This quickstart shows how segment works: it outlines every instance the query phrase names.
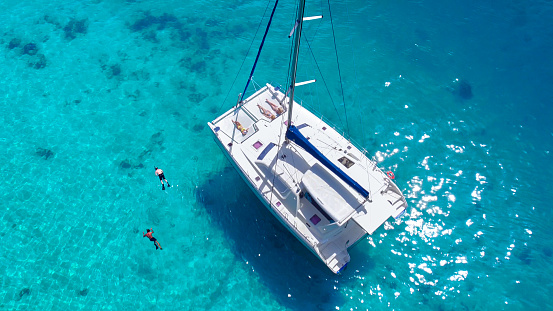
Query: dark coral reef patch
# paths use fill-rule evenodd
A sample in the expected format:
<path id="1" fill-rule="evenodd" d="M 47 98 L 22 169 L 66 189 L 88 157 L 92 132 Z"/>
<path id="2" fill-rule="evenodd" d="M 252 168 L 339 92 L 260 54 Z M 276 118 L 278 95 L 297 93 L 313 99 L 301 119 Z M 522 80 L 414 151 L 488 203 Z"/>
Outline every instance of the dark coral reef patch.
<path id="1" fill-rule="evenodd" d="M 471 99 L 473 96 L 472 92 L 472 88 L 470 84 L 465 80 L 461 80 L 459 83 L 458 90 L 459 96 L 464 99 Z"/>
<path id="2" fill-rule="evenodd" d="M 34 43 L 27 43 L 23 48 L 23 54 L 31 55 L 32 56 L 37 54 L 38 52 L 38 46 Z"/>
<path id="3" fill-rule="evenodd" d="M 191 37 L 191 33 L 185 29 L 185 25 L 173 15 L 165 13 L 159 16 L 154 16 L 149 12 L 144 12 L 142 16 L 129 26 L 132 32 L 141 32 L 144 39 L 155 43 L 159 42 L 157 35 L 157 31 L 161 31 L 166 29 L 170 29 L 173 40 L 186 41 Z"/>
<path id="4" fill-rule="evenodd" d="M 37 69 L 41 69 L 45 68 L 47 64 L 47 60 L 45 55 L 39 52 L 40 48 L 37 44 L 33 42 L 27 43 L 23 45 L 21 39 L 17 38 L 12 38 L 7 46 L 8 49 L 17 51 L 19 51 L 15 54 L 22 57 L 20 58 L 27 62 L 27 66 Z"/>
<path id="5" fill-rule="evenodd" d="M 102 64 L 101 67 L 108 79 L 116 78 L 120 76 L 122 72 L 122 68 L 120 64 L 106 65 L 108 64 Z"/>
<path id="6" fill-rule="evenodd" d="M 472 88 L 471 84 L 466 80 L 464 79 L 456 79 L 448 88 L 451 93 L 455 95 L 464 100 L 468 100 L 472 98 L 473 97 Z"/>
<path id="7" fill-rule="evenodd" d="M 77 36 L 81 34 L 83 35 L 87 33 L 88 26 L 87 19 L 79 20 L 72 18 L 64 27 L 63 29 L 65 34 L 65 38 L 69 40 L 73 40 L 73 39 L 77 38 Z"/>
<path id="8" fill-rule="evenodd" d="M 132 168 L 135 169 L 139 169 L 144 167 L 143 163 L 139 163 L 137 164 L 132 161 L 128 159 L 124 159 L 124 160 L 120 162 L 119 166 L 123 169 L 128 169 Z"/>
<path id="9" fill-rule="evenodd" d="M 76 292 L 78 292 L 78 295 L 83 296 L 87 296 L 87 295 L 89 291 L 89 289 L 87 288 L 85 288 Z"/>
<path id="10" fill-rule="evenodd" d="M 38 147 L 40 148 L 37 148 L 35 153 L 40 157 L 45 158 L 43 159 L 47 160 L 55 155 L 54 152 L 48 149 L 42 148 Z"/>
<path id="11" fill-rule="evenodd" d="M 29 288 L 23 288 L 18 294 L 18 298 L 21 299 L 26 296 L 30 295 L 31 293 L 31 289 Z"/>
<path id="12" fill-rule="evenodd" d="M 14 38 L 9 42 L 8 47 L 9 49 L 13 49 L 19 47 L 21 44 L 21 39 L 17 38 Z"/>
<path id="13" fill-rule="evenodd" d="M 44 54 L 38 54 L 33 60 L 29 61 L 28 65 L 36 69 L 41 69 L 46 67 L 47 63 L 47 62 L 46 58 Z"/>

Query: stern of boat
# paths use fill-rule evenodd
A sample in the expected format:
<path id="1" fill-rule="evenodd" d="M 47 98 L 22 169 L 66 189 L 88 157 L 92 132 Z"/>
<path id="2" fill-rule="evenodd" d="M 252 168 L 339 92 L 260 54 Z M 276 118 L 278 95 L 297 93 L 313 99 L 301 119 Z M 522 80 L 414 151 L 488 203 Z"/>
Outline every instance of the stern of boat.
<path id="1" fill-rule="evenodd" d="M 333 272 L 337 274 L 341 272 L 345 269 L 348 264 L 350 260 L 350 256 L 346 248 L 339 248 L 336 244 L 331 242 L 332 243 L 326 243 L 319 248 L 317 246 L 317 250 L 325 263 Z"/>

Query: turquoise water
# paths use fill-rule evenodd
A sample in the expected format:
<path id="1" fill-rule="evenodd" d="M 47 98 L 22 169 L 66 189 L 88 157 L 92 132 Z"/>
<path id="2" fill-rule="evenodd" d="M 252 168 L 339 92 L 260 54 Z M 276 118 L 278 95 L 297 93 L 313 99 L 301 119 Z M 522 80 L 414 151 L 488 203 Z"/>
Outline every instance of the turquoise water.
<path id="1" fill-rule="evenodd" d="M 549 1 L 511 1 L 500 5 L 471 1 L 396 3 L 372 1 L 331 1 L 345 102 L 343 106 L 334 49 L 327 3 L 309 4 L 306 15 L 324 14 L 324 20 L 306 23 L 305 34 L 325 80 L 320 77 L 308 48 L 301 54 L 298 81 L 317 78 L 319 82 L 298 89 L 298 96 L 314 106 L 369 151 L 385 170 L 394 170 L 398 184 L 408 198 L 409 207 L 404 217 L 383 227 L 351 250 L 352 262 L 343 274 L 335 277 L 266 211 L 219 151 L 205 124 L 233 105 L 246 80 L 263 30 L 259 31 L 244 66 L 240 68 L 268 3 L 259 1 L 163 1 L 98 1 L 1 2 L 0 7 L 1 162 L 0 255 L 0 310 L 388 310 L 553 310 L 549 296 L 553 274 L 553 241 L 549 236 L 553 138 L 552 84 L 553 4 Z M 281 2 L 272 28 L 254 80 L 285 83 L 293 6 Z M 172 187 L 162 192 L 152 166 L 161 166 Z M 141 233 L 151 227 L 164 249 L 159 252 Z M 319 100 L 319 95 L 327 95 L 326 84 L 335 102 Z"/>

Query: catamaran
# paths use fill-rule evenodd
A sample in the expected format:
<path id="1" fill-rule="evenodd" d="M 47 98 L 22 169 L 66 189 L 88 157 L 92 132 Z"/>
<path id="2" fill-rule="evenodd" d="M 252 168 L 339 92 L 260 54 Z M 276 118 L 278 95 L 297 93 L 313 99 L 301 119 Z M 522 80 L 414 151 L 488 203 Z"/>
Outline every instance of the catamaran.
<path id="1" fill-rule="evenodd" d="M 237 104 L 208 124 L 218 145 L 246 183 L 268 209 L 283 225 L 334 273 L 340 273 L 350 261 L 348 249 L 367 235 L 374 232 L 391 217 L 398 218 L 402 216 L 407 206 L 405 198 L 390 174 L 384 173 L 375 162 L 368 158 L 365 150 L 357 147 L 326 122 L 308 109 L 294 101 L 294 90 L 303 83 L 296 83 L 296 74 L 303 22 L 318 17 L 304 17 L 305 0 L 301 0 L 297 6 L 295 25 L 291 33 L 294 37 L 288 88 L 267 84 L 245 99 L 244 95 L 252 79 L 255 63 L 243 93 L 239 95 Z M 277 0 L 274 7 L 256 59 L 257 62 L 277 5 Z"/>

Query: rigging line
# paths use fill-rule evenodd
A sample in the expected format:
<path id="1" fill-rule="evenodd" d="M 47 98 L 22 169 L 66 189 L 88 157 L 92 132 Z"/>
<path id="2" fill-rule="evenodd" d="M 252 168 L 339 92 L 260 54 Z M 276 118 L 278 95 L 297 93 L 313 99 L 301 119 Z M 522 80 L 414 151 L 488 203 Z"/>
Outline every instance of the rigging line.
<path id="1" fill-rule="evenodd" d="M 329 9 L 329 12 L 332 29 L 334 44 L 335 53 L 337 62 L 339 78 L 340 82 L 341 89 L 341 93 L 344 107 L 345 115 L 346 125 L 348 136 L 350 136 L 349 124 L 347 116 L 347 112 L 346 105 L 343 88 L 341 73 L 340 66 L 337 49 L 336 45 L 336 41 L 334 28 L 333 23 L 331 9 L 330 4 L 330 0 L 327 0 Z"/>
<path id="2" fill-rule="evenodd" d="M 293 166 L 296 167 L 296 161 L 295 156 L 297 156 L 306 162 L 308 161 L 297 151 L 296 145 L 289 143 L 288 145 L 287 143 L 287 147 L 294 150 L 292 158 Z M 301 190 L 300 182 L 301 182 L 299 177 L 298 176 L 298 170 L 297 169 L 295 174 L 291 174 L 288 169 L 286 169 L 291 177 L 293 177 L 294 184 Z M 282 138 L 282 134 L 279 138 L 279 144 Z M 283 123 L 281 123 L 281 134 L 282 132 L 282 127 Z M 297 218 L 297 214 L 298 208 L 296 208 L 296 216 Z"/>
<path id="3" fill-rule="evenodd" d="M 301 191 L 300 183 L 300 179 L 298 177 L 298 172 L 297 168 L 295 174 L 292 174 L 286 166 L 282 166 L 287 170 L 289 176 L 292 177 L 294 185 Z M 294 216 L 295 217 L 294 221 L 294 225 L 297 219 L 297 215 L 299 210 L 298 206 L 296 205 Z M 293 155 L 292 157 L 292 165 L 296 168 L 295 162 L 295 158 Z M 293 144 L 289 144 L 286 146 L 291 149 L 293 148 Z M 299 154 L 296 149 L 295 152 L 291 155 L 295 154 L 299 155 Z M 295 188 L 293 192 L 297 193 Z"/>
<path id="4" fill-rule="evenodd" d="M 282 143 L 282 137 L 285 136 L 286 130 L 285 128 L 284 136 L 282 133 L 284 122 L 280 122 L 280 133 L 277 147 L 278 149 L 276 154 L 276 158 L 273 166 L 277 166 L 280 158 L 279 154 L 281 153 L 285 146 Z M 271 184 L 271 195 L 269 201 L 269 205 L 272 205 L 272 200 L 274 193 L 275 184 L 275 180 L 277 177 L 277 171 L 275 170 Z M 281 115 L 282 119 L 283 118 L 285 116 Z M 282 166 L 286 169 L 287 171 L 286 167 Z M 283 151 L 282 152 L 284 155 Z M 271 168 L 273 167 L 272 165 Z"/>
<path id="5" fill-rule="evenodd" d="M 289 99 L 289 109 L 288 120 L 290 124 L 286 125 L 288 129 L 292 124 L 292 109 L 294 101 L 294 96 L 296 88 L 296 84 L 298 71 L 298 67 L 300 56 L 300 48 L 304 24 L 305 19 L 306 19 L 304 15 L 305 11 L 305 1 L 298 1 L 296 8 L 296 17 L 293 29 L 288 38 L 293 38 L 293 42 L 291 46 L 289 62 L 289 66 L 287 82 L 288 88 L 286 95 L 290 94 Z"/>
<path id="6" fill-rule="evenodd" d="M 294 45 L 293 43 L 293 36 L 288 38 L 292 40 L 290 44 L 290 51 L 288 65 L 288 72 L 285 83 L 285 87 L 281 90 L 284 96 L 282 105 L 286 106 L 286 101 L 291 84 L 290 79 L 292 67 L 292 61 Z M 278 143 L 278 148 L 283 148 L 282 138 L 286 136 L 285 135 L 287 128 L 284 130 L 284 134 L 282 134 L 283 127 L 285 122 L 280 122 L 280 133 Z M 271 188 L 271 201 L 272 199 L 272 195 L 274 187 L 274 181 L 276 177 L 276 174 L 273 174 L 273 178 Z M 277 155 L 276 159 L 274 163 L 275 167 L 278 163 L 279 159 L 279 153 L 277 150 Z M 288 97 L 288 108 L 289 108 L 290 104 L 290 100 Z M 289 111 L 289 109 L 285 110 Z M 299 8 L 299 3 L 298 6 Z"/>
<path id="7" fill-rule="evenodd" d="M 291 82 L 292 66 L 292 62 L 294 47 L 294 38 L 296 34 L 296 29 L 294 32 L 294 36 L 289 37 L 289 39 L 293 40 L 290 42 L 290 49 L 288 65 L 287 77 L 286 78 L 284 93 L 285 97 L 283 98 L 285 99 L 288 97 L 289 91 L 291 87 Z M 296 11 L 299 10 L 299 1 L 296 7 Z M 296 22 L 300 22 L 295 19 L 294 20 L 294 25 L 291 26 L 294 27 Z M 288 106 L 291 104 L 289 98 L 288 99 Z"/>
<path id="8" fill-rule="evenodd" d="M 321 106 L 321 96 L 318 96 L 319 92 L 319 89 L 317 84 L 316 83 L 312 85 L 314 86 L 310 86 L 310 89 L 313 88 L 315 89 L 315 94 L 317 94 L 316 98 L 317 102 L 317 106 L 316 106 L 319 111 L 322 111 Z M 311 41 L 314 41 L 322 24 L 323 20 L 321 17 L 318 22 L 317 26 L 314 33 L 313 33 Z M 308 45 L 308 49 L 309 49 L 314 60 L 314 54 L 311 48 L 310 49 L 309 41 L 306 34 L 306 41 Z M 311 67 L 313 71 L 313 77 L 315 77 L 315 69 L 312 65 Z M 320 70 L 320 68 L 318 68 L 319 73 L 322 79 L 322 74 Z M 322 4 L 322 0 L 321 1 L 321 9 L 323 8 Z M 331 97 L 330 94 L 329 92 L 329 97 Z M 323 77 L 323 81 L 324 83 L 324 79 Z M 341 119 L 340 122 L 342 124 Z M 322 11 L 321 14 L 322 16 Z M 332 102 L 332 97 L 331 100 Z"/>
<path id="9" fill-rule="evenodd" d="M 329 143 L 328 143 L 325 141 L 318 138 L 317 137 L 317 141 L 318 141 L 324 144 L 328 147 L 332 149 L 337 150 L 336 146 L 334 146 Z M 339 143 L 334 140 L 333 143 L 336 143 L 334 144 L 339 145 Z"/>
<path id="10" fill-rule="evenodd" d="M 307 77 L 316 77 L 316 71 L 315 66 L 309 65 L 311 66 L 305 66 L 304 70 Z M 315 96 L 315 98 L 311 99 L 311 106 L 320 110 L 321 105 L 320 104 L 320 96 Z M 316 83 L 309 83 L 307 87 L 305 87 L 309 89 L 309 92 L 313 93 L 318 94 L 318 90 L 317 85 Z M 324 18 L 319 18 L 318 21 L 316 29 L 315 27 L 315 32 L 312 37 L 316 37 L 316 34 L 320 26 L 323 19 Z M 303 26 L 307 28 L 304 31 L 305 40 L 307 43 L 307 33 L 312 27 L 307 26 Z M 311 23 L 306 24 L 310 26 Z M 322 17 L 322 12 L 321 15 Z"/>
<path id="11" fill-rule="evenodd" d="M 253 37 L 249 47 L 246 54 L 234 79 L 228 91 L 226 96 L 221 105 L 218 111 L 219 112 L 220 112 L 224 105 L 240 73 L 242 68 L 254 42 L 261 25 L 264 18 L 262 18 L 260 20 L 254 36 Z M 271 0 L 269 0 L 266 7 L 264 12 L 263 17 L 265 17 L 267 11 L 271 2 Z"/>
<path id="12" fill-rule="evenodd" d="M 292 35 L 292 41 L 290 44 L 290 51 L 288 65 L 288 74 L 285 83 L 285 87 L 281 90 L 284 96 L 283 99 L 283 105 L 286 106 L 286 98 L 288 98 L 288 108 L 287 110 L 289 114 L 290 100 L 288 96 L 288 92 L 291 86 L 291 82 L 290 78 L 292 69 L 292 62 L 294 46 L 293 42 L 294 38 Z M 284 130 L 284 134 L 282 134 L 284 122 L 280 122 L 280 133 L 278 143 L 279 150 L 277 153 L 276 159 L 274 163 L 274 166 L 278 165 L 279 158 L 279 152 L 284 146 L 282 140 L 286 135 L 287 127 Z M 273 174 L 273 178 L 271 188 L 271 193 L 270 202 L 272 201 L 274 185 L 275 177 L 276 179 L 276 174 Z M 299 2 L 296 9 L 299 10 Z"/>
<path id="13" fill-rule="evenodd" d="M 355 50 L 353 47 L 353 40 L 351 35 L 350 37 L 351 47 L 354 72 L 354 75 L 356 83 L 357 84 L 359 80 L 358 81 L 357 68 L 355 62 Z M 347 0 L 344 0 L 345 4 L 348 24 L 348 26 L 351 26 L 351 19 L 348 5 Z M 365 141 L 365 136 L 366 136 L 364 128 L 364 123 L 361 117 L 360 119 L 361 129 L 361 133 L 363 141 Z M 368 192 L 372 194 L 371 189 L 370 174 L 367 174 Z M 353 98 L 353 102 L 354 108 L 358 94 L 357 89 L 357 85 L 356 87 Z M 365 170 L 368 172 L 370 168 L 365 163 Z M 358 107 L 358 111 L 361 111 L 360 103 L 357 102 Z M 366 160 L 370 161 L 366 155 L 363 155 Z"/>
<path id="14" fill-rule="evenodd" d="M 357 73 L 357 69 L 355 61 L 355 50 L 353 47 L 353 40 L 351 35 L 350 38 L 352 54 L 352 55 L 354 74 L 356 85 L 354 92 L 353 101 L 353 105 L 355 108 L 356 101 L 358 94 L 357 90 L 358 88 L 357 83 L 359 82 Z M 347 0 L 345 0 L 346 13 L 347 15 L 348 26 L 351 26 L 351 20 L 349 12 L 349 8 L 347 2 Z M 361 129 L 362 137 L 363 141 L 365 140 L 365 136 L 364 123 L 363 123 L 361 118 L 360 117 Z M 359 102 L 357 102 L 358 107 L 357 111 L 361 111 L 361 107 L 359 107 Z"/>
<path id="15" fill-rule="evenodd" d="M 263 47 L 267 35 L 270 28 L 275 11 L 277 7 L 278 3 L 279 0 L 276 0 L 275 4 L 272 11 L 270 18 L 268 23 L 261 43 L 252 69 L 244 90 L 241 97 L 240 101 L 242 101 L 245 95 L 247 89 L 252 78 Z"/>
<path id="16" fill-rule="evenodd" d="M 341 119 L 339 112 L 338 114 L 338 109 L 334 101 L 332 96 L 325 79 L 324 78 L 324 77 L 317 61 L 309 43 L 309 40 L 306 39 L 306 40 L 308 47 L 309 50 L 312 56 L 320 75 L 324 85 L 328 93 L 330 99 L 336 112 L 336 116 L 337 115 L 340 122 L 343 126 L 343 123 Z"/>

